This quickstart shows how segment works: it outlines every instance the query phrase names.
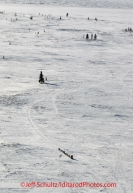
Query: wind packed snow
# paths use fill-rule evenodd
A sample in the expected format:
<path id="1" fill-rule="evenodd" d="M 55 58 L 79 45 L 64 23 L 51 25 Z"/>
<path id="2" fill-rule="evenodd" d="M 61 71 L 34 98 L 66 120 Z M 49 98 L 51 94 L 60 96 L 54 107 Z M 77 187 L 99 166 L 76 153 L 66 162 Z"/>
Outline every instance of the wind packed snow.
<path id="1" fill-rule="evenodd" d="M 12 1 L 13 5 L 9 0 L 1 1 L 0 10 L 0 103 L 0 193 L 38 193 L 44 192 L 79 193 L 83 193 L 87 192 L 92 193 L 133 193 L 133 131 L 132 127 L 133 121 L 133 70 L 132 66 L 133 58 L 133 32 L 124 32 L 129 27 L 133 28 L 133 11 L 125 8 L 133 8 L 133 1 L 116 1 L 63 1 L 50 1 L 45 6 L 42 0 L 40 0 L 36 6 L 36 1 L 32 1 L 33 5 L 29 5 L 30 1 Z M 117 188 L 24 188 L 20 186 L 20 182 L 95 182 L 99 183 L 114 182 L 117 184 Z M 61 154 L 58 150 L 59 147 L 74 157 L 77 161 L 71 160 L 67 156 L 63 155 L 59 158 Z M 40 71 L 42 71 L 45 79 L 49 79 L 43 84 L 38 83 Z M 97 34 L 97 40 L 85 39 L 86 34 Z M 91 6 L 91 8 L 83 7 L 84 5 Z M 70 7 L 74 5 L 79 7 Z M 33 19 L 29 18 L 33 15 Z"/>
<path id="2" fill-rule="evenodd" d="M 81 7 L 81 6 L 85 7 L 85 6 L 89 7 L 108 8 L 127 9 L 127 8 L 129 9 L 133 8 L 133 1 L 131 0 L 117 0 L 119 1 L 113 0 L 81 0 L 60 0 L 56 1 L 50 0 L 16 0 L 1 0 L 1 3 L 7 4 L 11 3 L 18 4 L 29 4 L 44 5 L 52 5 L 59 6 L 57 5 L 68 6 L 76 6 Z"/>

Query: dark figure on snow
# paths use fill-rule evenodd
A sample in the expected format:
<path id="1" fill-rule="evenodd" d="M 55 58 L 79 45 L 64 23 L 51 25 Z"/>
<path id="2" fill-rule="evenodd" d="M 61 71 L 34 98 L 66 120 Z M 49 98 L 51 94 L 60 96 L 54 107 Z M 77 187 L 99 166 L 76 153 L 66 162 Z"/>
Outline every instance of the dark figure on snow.
<path id="1" fill-rule="evenodd" d="M 39 78 L 39 83 L 42 84 L 44 83 L 44 78 L 42 72 L 41 70 Z"/>
<path id="2" fill-rule="evenodd" d="M 97 21 L 97 18 L 94 19 Z"/>
<path id="3" fill-rule="evenodd" d="M 68 17 L 68 13 L 67 12 L 66 17 Z"/>
<path id="4" fill-rule="evenodd" d="M 95 41 L 97 39 L 97 35 L 95 33 L 94 38 Z"/>
<path id="5" fill-rule="evenodd" d="M 89 39 L 89 35 L 87 33 L 86 38 L 87 39 Z"/>
<path id="6" fill-rule="evenodd" d="M 73 159 L 73 155 L 71 155 L 70 158 Z"/>
<path id="7" fill-rule="evenodd" d="M 89 21 L 89 16 L 88 19 Z"/>
<path id="8" fill-rule="evenodd" d="M 60 15 L 60 19 L 61 21 L 61 17 Z"/>
<path id="9" fill-rule="evenodd" d="M 93 34 L 91 34 L 91 39 L 93 39 Z"/>

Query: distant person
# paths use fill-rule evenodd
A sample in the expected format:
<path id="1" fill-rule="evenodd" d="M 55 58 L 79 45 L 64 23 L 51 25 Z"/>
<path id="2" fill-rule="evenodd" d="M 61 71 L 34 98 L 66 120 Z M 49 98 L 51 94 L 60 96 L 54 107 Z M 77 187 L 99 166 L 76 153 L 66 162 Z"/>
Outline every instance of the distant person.
<path id="1" fill-rule="evenodd" d="M 94 38 L 95 41 L 97 39 L 97 35 L 95 33 Z"/>
<path id="2" fill-rule="evenodd" d="M 60 21 L 62 19 L 60 15 Z"/>
<path id="3" fill-rule="evenodd" d="M 68 17 L 68 13 L 67 12 L 66 17 Z"/>
<path id="4" fill-rule="evenodd" d="M 86 35 L 86 39 L 89 39 L 89 35 L 87 33 Z"/>
<path id="5" fill-rule="evenodd" d="M 94 19 L 97 21 L 97 18 Z"/>
<path id="6" fill-rule="evenodd" d="M 70 158 L 73 159 L 73 155 L 71 155 Z"/>
<path id="7" fill-rule="evenodd" d="M 89 16 L 88 19 L 89 21 Z"/>
<path id="8" fill-rule="evenodd" d="M 93 39 L 93 34 L 91 34 L 91 39 Z"/>
<path id="9" fill-rule="evenodd" d="M 44 83 L 44 79 L 42 71 L 41 70 L 39 77 L 39 83 L 42 84 Z"/>

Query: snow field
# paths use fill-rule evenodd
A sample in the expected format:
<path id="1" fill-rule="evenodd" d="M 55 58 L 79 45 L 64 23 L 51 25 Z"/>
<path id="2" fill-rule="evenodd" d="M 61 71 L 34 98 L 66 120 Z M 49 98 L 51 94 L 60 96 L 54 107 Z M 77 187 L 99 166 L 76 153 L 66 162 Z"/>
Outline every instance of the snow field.
<path id="1" fill-rule="evenodd" d="M 125 33 L 123 29 L 133 26 L 131 19 L 133 11 L 127 10 L 97 9 L 91 8 L 50 7 L 30 5 L 9 5 L 11 6 L 1 5 L 1 10 L 5 10 L 4 14 L 0 14 L 0 32 L 1 36 L 0 43 L 1 47 L 0 62 L 0 77 L 1 81 L 0 108 L 0 145 L 1 149 L 0 156 L 1 179 L 0 188 L 2 193 L 27 192 L 89 192 L 108 192 L 131 193 L 133 189 L 132 186 L 132 172 L 133 146 L 132 139 L 133 135 L 132 128 L 132 88 L 133 82 L 132 71 L 132 33 Z M 76 182 L 86 181 L 91 182 L 116 182 L 118 186 L 114 189 L 51 189 L 27 189 L 21 188 L 19 184 L 24 181 L 30 182 L 35 181 L 57 182 L 61 181 Z M 66 156 L 59 157 L 58 147 L 73 155 L 78 161 L 71 161 Z M 38 83 L 39 74 L 41 70 L 48 80 L 43 86 Z M 83 35 L 97 34 L 98 38 L 96 41 L 83 39 Z M 34 20 L 29 20 L 32 14 Z M 96 16 L 99 21 L 94 21 Z M 69 17 L 65 16 L 68 11 Z M 89 16 L 90 20 L 86 20 Z M 58 19 L 62 16 L 61 20 Z"/>

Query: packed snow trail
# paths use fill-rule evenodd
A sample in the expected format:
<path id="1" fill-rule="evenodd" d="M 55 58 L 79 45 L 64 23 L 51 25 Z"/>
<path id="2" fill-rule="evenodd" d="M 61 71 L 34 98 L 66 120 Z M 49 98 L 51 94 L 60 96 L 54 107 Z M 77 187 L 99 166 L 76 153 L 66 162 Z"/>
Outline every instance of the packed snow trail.
<path id="1" fill-rule="evenodd" d="M 1 10 L 6 10 L 5 14 L 0 15 L 1 21 L 1 67 L 0 65 L 1 75 L 0 119 L 1 127 L 0 133 L 1 139 L 1 151 L 0 158 L 1 180 L 9 189 L 5 190 L 1 189 L 5 193 L 17 191 L 27 191 L 36 193 L 42 190 L 15 190 L 15 184 L 22 180 L 53 180 L 67 180 L 72 181 L 85 180 L 102 181 L 111 180 L 116 181 L 118 185 L 116 189 L 104 190 L 89 190 L 89 192 L 103 192 L 132 193 L 132 162 L 133 158 L 132 145 L 132 82 L 132 68 L 123 80 L 120 80 L 124 75 L 132 64 L 132 39 L 133 33 L 125 33 L 124 29 L 128 27 L 133 27 L 132 16 L 132 10 L 90 9 L 63 7 L 48 7 L 41 5 L 15 5 L 1 6 Z M 40 70 L 43 70 L 48 77 L 52 78 L 55 84 L 48 84 L 43 87 L 39 86 L 37 81 Z M 58 159 L 57 156 L 58 147 L 74 155 L 79 161 L 73 162 L 65 157 Z M 98 41 L 86 41 L 82 35 L 86 33 L 98 33 Z M 14 183 L 14 188 L 10 188 L 6 181 Z M 66 18 L 65 13 L 70 12 L 70 17 Z M 76 190 L 78 192 L 87 192 L 88 190 Z M 20 10 L 18 14 L 17 18 L 13 15 Z M 98 22 L 94 21 L 94 17 L 98 17 Z M 33 21 L 29 18 L 33 13 Z M 58 20 L 61 14 L 62 20 Z M 48 190 L 52 192 L 56 192 L 56 190 Z M 67 190 L 68 192 L 75 191 L 75 190 Z M 39 95 L 43 89 L 42 96 Z M 86 20 L 89 15 L 90 20 Z M 114 1 L 110 2 L 116 5 Z M 59 193 L 64 190 L 58 190 Z M 5 59 L 2 58 L 5 54 Z M 53 16 L 50 15 L 51 11 Z"/>
<path id="2" fill-rule="evenodd" d="M 58 148 L 59 147 L 55 144 L 49 139 L 44 135 L 43 134 L 38 128 L 32 120 L 31 115 L 30 111 L 31 113 L 31 109 L 33 106 L 34 105 L 42 100 L 37 100 L 33 102 L 28 106 L 28 111 L 27 116 L 29 121 L 31 125 L 41 137 L 43 141 L 44 139 L 44 138 L 54 147 Z"/>
<path id="3" fill-rule="evenodd" d="M 58 151 L 60 148 L 47 137 L 43 134 L 35 124 L 32 119 L 31 116 L 31 110 L 34 105 L 44 100 L 43 97 L 42 99 L 36 100 L 31 103 L 30 104 L 28 107 L 27 116 L 29 121 L 31 125 L 39 135 L 41 137 L 42 141 L 45 139 L 46 139 L 48 143 L 52 145 L 55 150 Z M 81 161 L 80 159 L 78 160 L 74 159 L 76 158 L 76 154 L 74 154 L 74 158 L 73 162 L 75 160 L 79 162 L 76 165 L 78 164 L 81 167 L 85 168 L 86 171 L 89 172 L 89 176 L 91 175 L 93 178 L 94 179 L 98 181 L 99 181 L 101 180 L 101 177 L 100 180 L 99 179 L 97 176 L 98 176 L 98 173 L 92 168 L 88 167 L 86 163 L 83 161 L 84 159 Z M 106 192 L 111 193 L 114 191 L 110 189 L 107 189 Z M 47 159 L 49 158 L 47 157 L 46 157 Z M 61 148 L 61 143 L 60 146 Z M 104 182 L 104 179 L 103 180 Z"/>

